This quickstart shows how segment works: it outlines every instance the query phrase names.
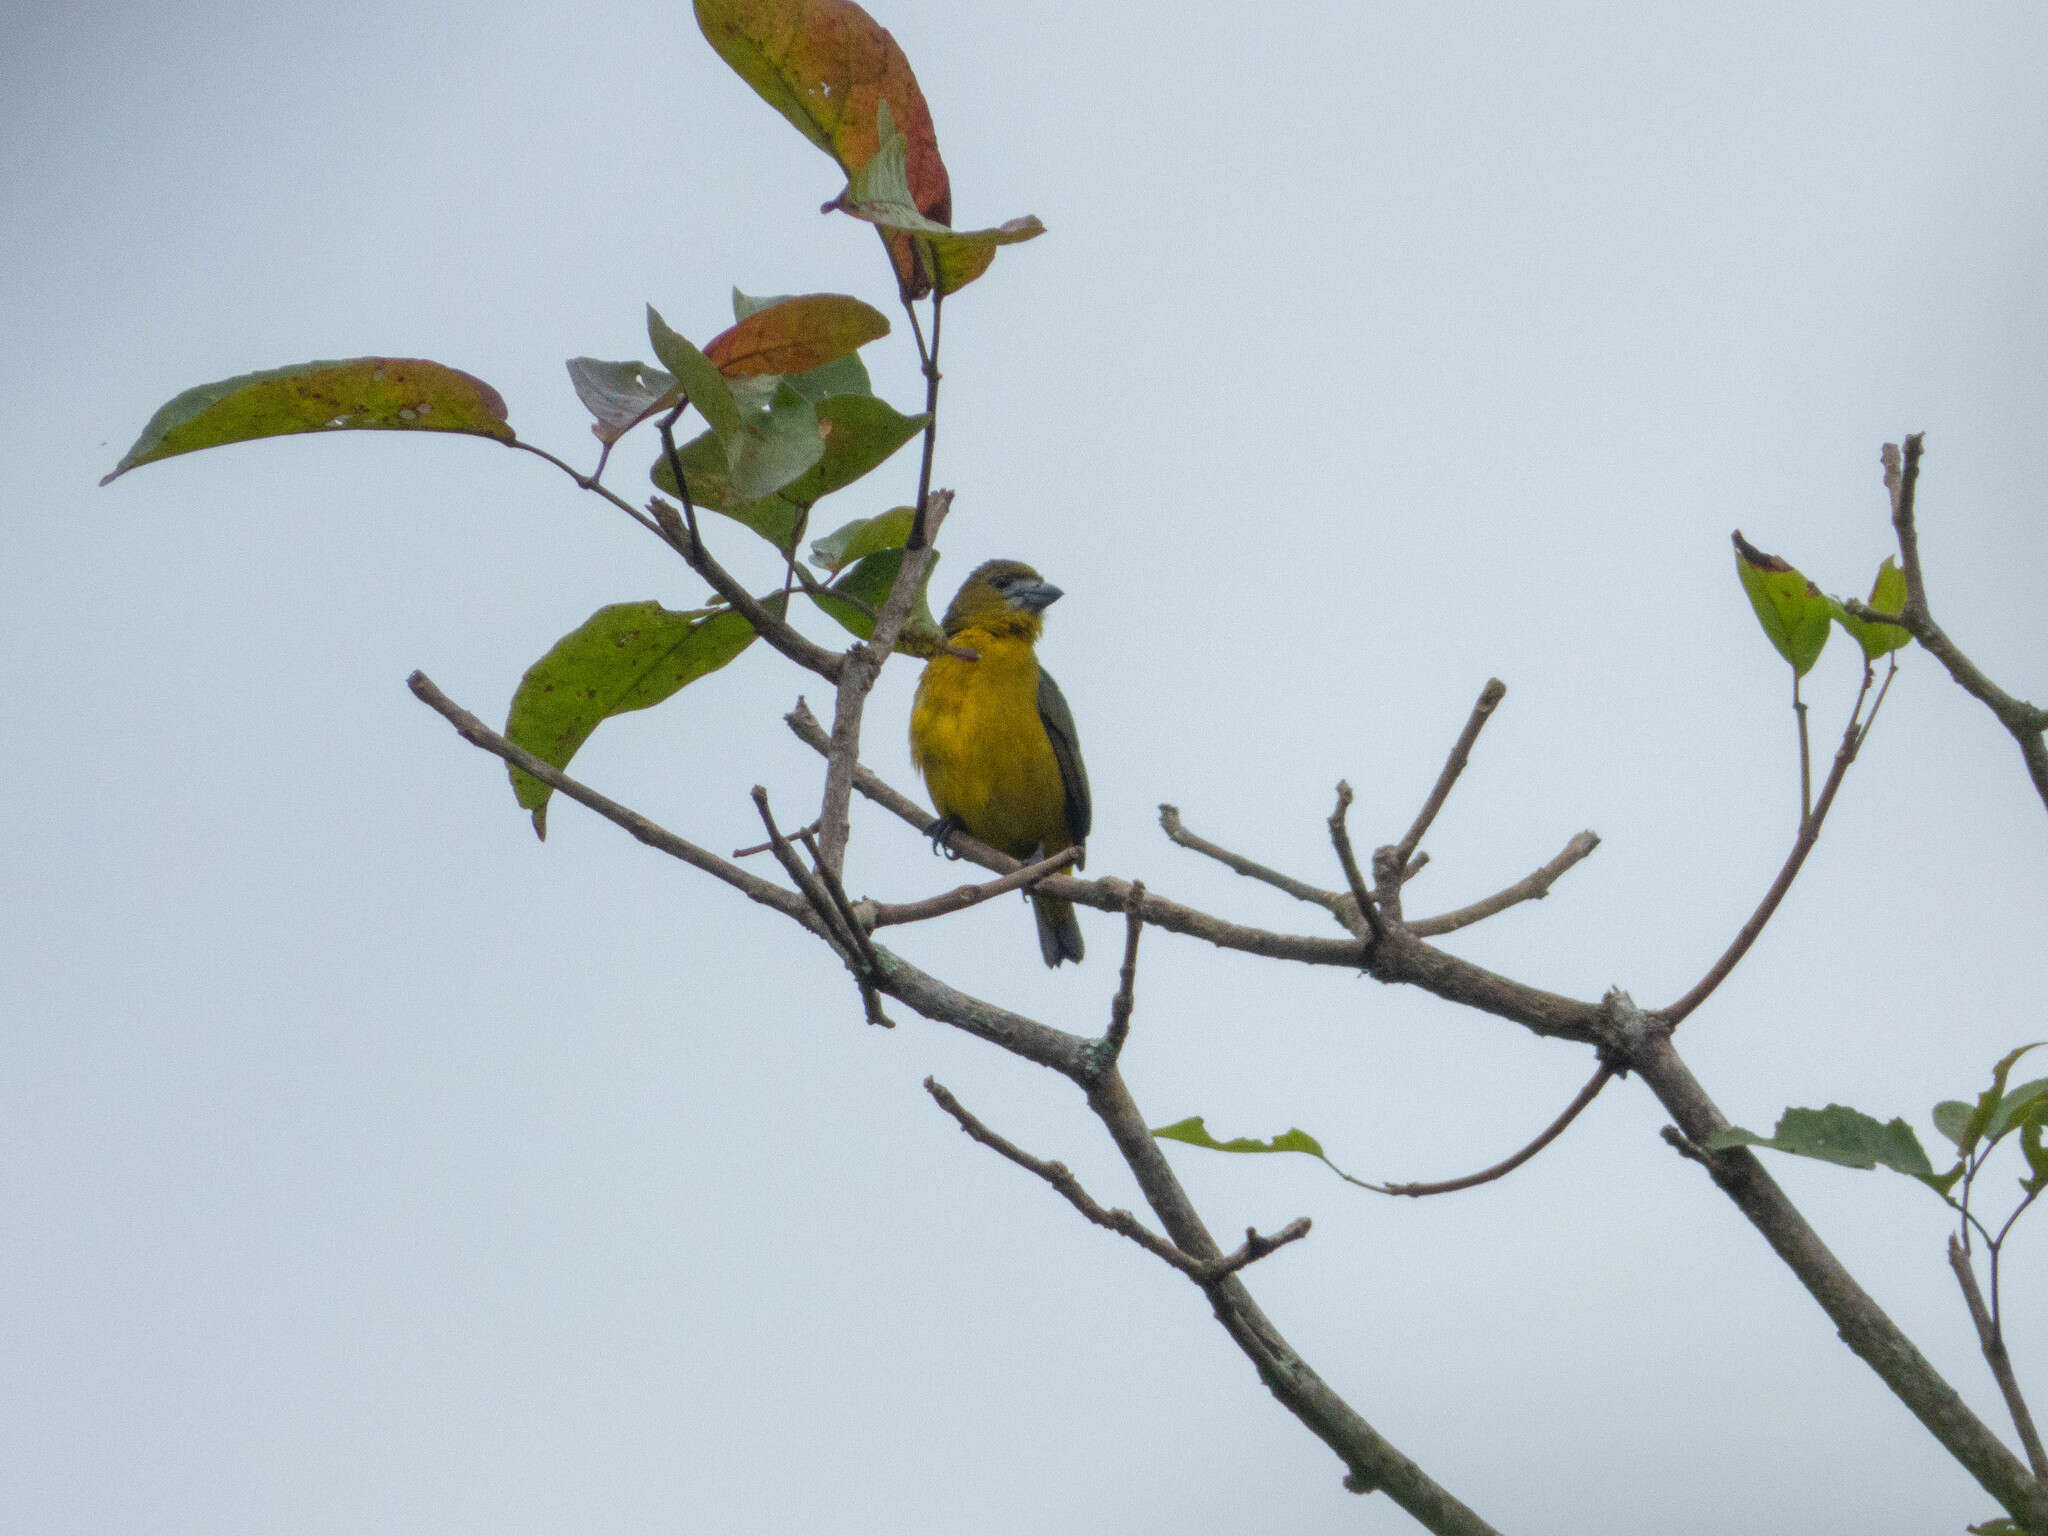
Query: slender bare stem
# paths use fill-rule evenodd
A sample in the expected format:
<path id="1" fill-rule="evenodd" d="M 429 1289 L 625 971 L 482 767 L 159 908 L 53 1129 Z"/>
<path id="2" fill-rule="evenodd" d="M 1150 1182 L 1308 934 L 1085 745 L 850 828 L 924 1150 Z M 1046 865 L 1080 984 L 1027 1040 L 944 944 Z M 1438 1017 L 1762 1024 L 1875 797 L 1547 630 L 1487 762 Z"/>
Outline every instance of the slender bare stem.
<path id="1" fill-rule="evenodd" d="M 481 720 L 449 699 L 423 672 L 416 671 L 408 678 L 408 687 L 421 701 L 443 716 L 465 740 L 528 774 L 598 813 L 643 843 L 724 881 L 752 900 L 770 907 L 824 937 L 827 931 L 799 897 L 663 829 L 645 817 L 592 790 L 484 725 Z"/>
<path id="2" fill-rule="evenodd" d="M 1355 926 L 1352 931 L 1362 940 L 1381 941 L 1386 937 L 1386 923 L 1366 885 L 1350 841 L 1346 821 L 1354 793 L 1347 782 L 1339 781 L 1335 807 L 1328 821 L 1330 835 L 1359 914 L 1362 930 Z"/>
<path id="3" fill-rule="evenodd" d="M 2021 1390 L 2004 1342 L 2000 1323 L 1986 1305 L 1962 1242 L 1952 1235 L 1948 1250 L 1949 1262 L 1961 1288 L 1980 1342 L 1980 1349 L 1995 1378 L 2037 1479 L 2048 1480 L 2048 1455 Z"/>
<path id="4" fill-rule="evenodd" d="M 1103 1061 L 1112 1066 L 1119 1058 L 1128 1035 L 1133 1010 L 1138 949 L 1143 926 L 1142 909 L 1145 892 L 1142 882 L 1134 882 L 1130 888 L 1126 904 L 1126 936 L 1118 989 L 1112 1000 L 1111 1019 L 1104 1040 Z"/>
<path id="5" fill-rule="evenodd" d="M 1525 901 L 1543 899 L 1559 877 L 1598 848 L 1601 839 L 1589 829 L 1575 835 L 1557 856 L 1512 885 L 1478 902 L 1433 917 L 1410 921 L 1407 925 L 1416 936 L 1430 937 L 1452 932 L 1480 921 Z"/>
<path id="6" fill-rule="evenodd" d="M 1869 667 L 1865 668 L 1863 682 L 1828 777 L 1810 812 L 1804 816 L 1792 848 L 1771 887 L 1725 951 L 1698 983 L 1677 1001 L 1658 1012 L 1667 1025 L 1675 1027 L 1724 981 L 1758 938 L 1782 902 L 1819 837 L 1824 821 L 1866 735 L 1859 714 L 1873 681 Z"/>
<path id="7" fill-rule="evenodd" d="M 1344 898 L 1337 893 L 1315 887 L 1267 867 L 1197 835 L 1185 828 L 1178 807 L 1163 803 L 1159 808 L 1161 828 L 1172 842 L 1213 859 L 1239 874 L 1266 884 L 1300 900 L 1339 915 L 1345 910 Z"/>
<path id="8" fill-rule="evenodd" d="M 940 355 L 943 294 L 935 286 L 931 294 L 932 326 L 929 349 L 925 347 L 921 332 L 917 332 L 921 363 L 926 382 L 926 424 L 924 428 L 916 507 L 907 548 L 914 551 L 924 548 L 935 535 L 935 529 L 928 526 L 929 501 L 934 464 L 941 375 L 939 363 Z M 915 331 L 915 313 L 912 309 L 912 323 Z"/>
<path id="9" fill-rule="evenodd" d="M 1603 1064 L 1561 1114 L 1529 1144 L 1506 1159 L 1474 1174 L 1448 1180 L 1429 1183 L 1400 1183 L 1381 1186 L 1385 1194 L 1420 1197 L 1456 1192 L 1480 1186 L 1500 1179 L 1534 1158 L 1565 1131 L 1616 1074 L 1616 1068 Z"/>
<path id="10" fill-rule="evenodd" d="M 752 798 L 769 837 L 771 850 L 818 920 L 817 926 L 842 961 L 851 969 L 858 970 L 863 962 L 854 936 L 858 927 L 841 917 L 815 876 L 804 868 L 794 849 L 776 825 L 764 787 L 756 785 L 752 791 Z"/>
<path id="11" fill-rule="evenodd" d="M 1808 725 L 1808 709 L 1801 695 L 1801 677 L 1795 672 L 1793 678 L 1793 708 L 1795 712 L 1799 749 L 1801 804 L 1800 826 L 1802 831 L 1812 815 L 1811 758 Z"/>
<path id="12" fill-rule="evenodd" d="M 920 901 L 903 904 L 867 903 L 872 914 L 871 926 L 875 928 L 923 921 L 961 911 L 991 899 L 1032 885 L 1045 876 L 1070 867 L 1083 851 L 1077 847 L 1067 849 L 984 884 L 960 886 L 951 891 Z"/>
<path id="13" fill-rule="evenodd" d="M 1505 684 L 1496 677 L 1485 684 L 1434 786 L 1415 820 L 1396 848 L 1396 866 L 1404 871 L 1468 763 L 1471 750 L 1478 736 L 1505 695 Z"/>

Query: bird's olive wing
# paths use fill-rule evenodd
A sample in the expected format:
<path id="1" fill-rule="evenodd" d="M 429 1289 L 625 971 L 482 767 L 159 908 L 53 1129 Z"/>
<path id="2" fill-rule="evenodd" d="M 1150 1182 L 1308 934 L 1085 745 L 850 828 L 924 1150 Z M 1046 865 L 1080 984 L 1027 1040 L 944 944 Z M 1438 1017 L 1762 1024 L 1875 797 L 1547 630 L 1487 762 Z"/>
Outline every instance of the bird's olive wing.
<path id="1" fill-rule="evenodd" d="M 1058 686 L 1041 666 L 1037 697 L 1038 710 L 1059 767 L 1063 790 L 1065 815 L 1069 833 L 1078 842 L 1085 841 L 1092 824 L 1092 808 L 1089 788 L 1072 713 Z"/>

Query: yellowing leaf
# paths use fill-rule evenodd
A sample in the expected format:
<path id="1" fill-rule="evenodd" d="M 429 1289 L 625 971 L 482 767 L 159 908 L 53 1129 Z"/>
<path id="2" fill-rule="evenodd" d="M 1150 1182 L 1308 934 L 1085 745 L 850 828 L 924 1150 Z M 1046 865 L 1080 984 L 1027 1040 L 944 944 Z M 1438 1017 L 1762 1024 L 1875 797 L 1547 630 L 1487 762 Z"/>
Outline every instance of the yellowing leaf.
<path id="1" fill-rule="evenodd" d="M 343 430 L 424 430 L 483 436 L 508 443 L 514 439 L 502 397 L 488 384 L 467 373 L 424 359 L 370 357 L 340 361 L 318 361 L 239 376 L 186 390 L 160 408 L 102 486 L 139 465 L 206 448 L 272 436 Z"/>
<path id="2" fill-rule="evenodd" d="M 1801 678 L 1811 669 L 1824 647 L 1837 609 L 1808 579 L 1780 557 L 1757 550 L 1736 530 L 1733 535 L 1739 579 L 1768 638 Z"/>

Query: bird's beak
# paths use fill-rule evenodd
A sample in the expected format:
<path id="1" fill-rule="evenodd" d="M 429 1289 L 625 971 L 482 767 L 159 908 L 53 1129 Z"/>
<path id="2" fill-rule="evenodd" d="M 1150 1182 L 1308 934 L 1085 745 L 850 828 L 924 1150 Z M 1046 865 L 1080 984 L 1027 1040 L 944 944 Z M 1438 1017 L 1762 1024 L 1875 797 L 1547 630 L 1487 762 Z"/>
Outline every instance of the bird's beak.
<path id="1" fill-rule="evenodd" d="M 1064 595 L 1063 590 L 1048 582 L 1040 581 L 1032 585 L 1011 590 L 1010 601 L 1017 606 L 1031 612 L 1041 612 Z"/>

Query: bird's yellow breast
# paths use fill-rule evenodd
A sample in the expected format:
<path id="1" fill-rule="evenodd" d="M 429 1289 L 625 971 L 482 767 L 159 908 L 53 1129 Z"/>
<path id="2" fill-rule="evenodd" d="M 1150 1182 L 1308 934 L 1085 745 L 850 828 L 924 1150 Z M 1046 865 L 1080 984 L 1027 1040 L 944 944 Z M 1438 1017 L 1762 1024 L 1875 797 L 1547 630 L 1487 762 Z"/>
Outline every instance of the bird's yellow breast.
<path id="1" fill-rule="evenodd" d="M 1039 668 L 1029 640 L 968 629 L 951 642 L 980 656 L 975 662 L 941 652 L 926 664 L 912 711 L 910 733 L 913 758 L 941 815 L 956 817 L 973 836 L 1020 859 L 1070 846 L 1061 772 L 1038 711 Z"/>

